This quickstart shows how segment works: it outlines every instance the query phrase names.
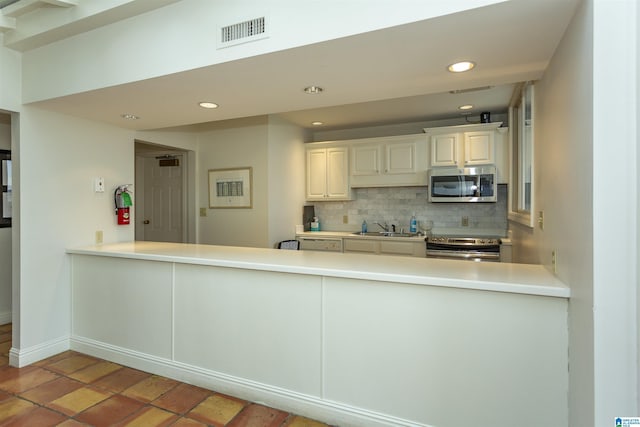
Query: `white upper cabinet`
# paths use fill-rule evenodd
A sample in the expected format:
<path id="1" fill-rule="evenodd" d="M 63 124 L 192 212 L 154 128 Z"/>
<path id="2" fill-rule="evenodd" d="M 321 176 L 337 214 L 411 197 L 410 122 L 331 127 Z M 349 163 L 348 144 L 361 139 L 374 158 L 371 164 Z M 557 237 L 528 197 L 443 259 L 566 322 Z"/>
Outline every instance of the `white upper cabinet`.
<path id="1" fill-rule="evenodd" d="M 346 200 L 350 199 L 350 192 L 348 168 L 348 147 L 332 147 L 330 148 L 320 148 L 308 149 L 306 152 L 307 162 L 306 175 L 306 200 Z"/>
<path id="2" fill-rule="evenodd" d="M 431 137 L 431 166 L 458 166 L 458 154 L 460 142 L 460 133 L 452 133 L 450 134 L 435 135 Z"/>
<path id="3" fill-rule="evenodd" d="M 495 159 L 494 136 L 494 131 L 480 131 L 476 132 L 464 132 L 464 166 L 495 164 Z"/>
<path id="4" fill-rule="evenodd" d="M 500 128 L 501 122 L 494 123 L 454 126 L 424 129 L 425 133 L 430 135 L 430 167 L 455 167 L 460 168 L 484 165 L 495 165 L 498 170 L 498 183 L 508 183 L 509 174 L 508 151 L 508 146 L 506 138 L 507 128 Z"/>
<path id="5" fill-rule="evenodd" d="M 416 173 L 416 142 L 410 142 L 408 143 L 397 143 L 370 145 L 357 145 L 353 147 L 352 168 L 352 176 L 364 175 L 397 174 Z"/>
<path id="6" fill-rule="evenodd" d="M 352 154 L 352 175 L 356 176 L 365 175 L 377 175 L 381 173 L 381 145 L 361 145 L 353 147 Z"/>
<path id="7" fill-rule="evenodd" d="M 410 142 L 404 143 L 385 144 L 385 168 L 384 173 L 389 174 L 408 174 L 416 172 L 416 142 Z"/>
<path id="8" fill-rule="evenodd" d="M 426 185 L 427 153 L 427 137 L 423 134 L 375 138 L 346 141 L 351 147 L 352 152 L 351 159 L 351 187 L 372 187 L 422 185 Z"/>

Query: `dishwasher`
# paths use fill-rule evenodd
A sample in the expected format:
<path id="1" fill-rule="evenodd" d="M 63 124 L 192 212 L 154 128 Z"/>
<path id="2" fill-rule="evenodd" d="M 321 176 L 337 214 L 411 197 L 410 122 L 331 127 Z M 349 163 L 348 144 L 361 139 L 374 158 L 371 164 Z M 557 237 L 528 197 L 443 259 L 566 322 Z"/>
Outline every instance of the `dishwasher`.
<path id="1" fill-rule="evenodd" d="M 326 251 L 333 252 L 343 252 L 342 239 L 338 238 L 332 238 L 298 237 L 300 244 L 300 250 Z"/>

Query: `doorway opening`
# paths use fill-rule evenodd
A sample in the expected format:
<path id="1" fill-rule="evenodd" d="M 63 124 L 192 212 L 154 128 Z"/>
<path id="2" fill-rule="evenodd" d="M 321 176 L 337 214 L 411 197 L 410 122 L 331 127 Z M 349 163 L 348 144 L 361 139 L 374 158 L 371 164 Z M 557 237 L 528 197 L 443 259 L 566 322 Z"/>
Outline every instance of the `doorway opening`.
<path id="1" fill-rule="evenodd" d="M 189 172 L 189 151 L 140 141 L 135 142 L 135 196 L 136 200 L 134 204 L 135 214 L 135 238 L 139 241 L 150 241 L 184 243 L 192 241 L 190 237 L 188 200 L 189 200 L 188 176 Z"/>
<path id="2" fill-rule="evenodd" d="M 12 274 L 13 244 L 11 219 L 12 217 L 12 200 L 13 196 L 12 183 L 12 169 L 10 166 L 10 161 L 4 160 L 0 166 L 0 173 L 2 182 L 0 183 L 2 191 L 0 205 L 1 208 L 0 213 L 0 325 L 8 324 L 12 322 L 12 303 L 13 299 Z M 10 158 L 12 147 L 12 114 L 0 110 L 0 149 L 3 154 L 2 159 Z"/>

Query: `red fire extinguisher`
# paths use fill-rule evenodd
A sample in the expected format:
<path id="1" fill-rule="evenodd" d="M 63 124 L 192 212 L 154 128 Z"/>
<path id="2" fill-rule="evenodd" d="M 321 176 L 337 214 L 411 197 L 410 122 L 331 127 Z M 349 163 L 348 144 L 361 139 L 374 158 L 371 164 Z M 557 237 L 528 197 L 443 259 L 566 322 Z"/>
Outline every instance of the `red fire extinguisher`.
<path id="1" fill-rule="evenodd" d="M 114 193 L 114 198 L 118 225 L 126 225 L 130 224 L 130 207 L 132 206 L 132 202 L 131 195 L 128 188 L 129 184 L 123 185 L 117 187 Z"/>

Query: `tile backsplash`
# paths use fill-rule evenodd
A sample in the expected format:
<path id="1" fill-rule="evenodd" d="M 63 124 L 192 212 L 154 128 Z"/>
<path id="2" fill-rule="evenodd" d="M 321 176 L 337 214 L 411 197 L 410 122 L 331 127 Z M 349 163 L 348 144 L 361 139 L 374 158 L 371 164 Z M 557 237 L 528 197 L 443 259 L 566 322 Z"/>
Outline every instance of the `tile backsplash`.
<path id="1" fill-rule="evenodd" d="M 433 222 L 432 234 L 445 234 L 477 236 L 505 236 L 507 232 L 507 185 L 498 185 L 498 201 L 494 203 L 429 203 L 427 199 L 427 187 L 359 188 L 353 190 L 354 201 L 314 202 L 315 212 L 321 224 L 321 230 L 342 231 L 359 231 L 363 220 L 367 220 L 369 231 L 381 230 L 376 222 L 396 225 L 397 230 L 403 229 L 408 231 L 410 218 L 415 214 L 418 223 L 429 220 Z M 463 218 L 468 218 L 468 226 L 462 226 Z M 343 223 L 346 216 L 347 224 Z"/>

